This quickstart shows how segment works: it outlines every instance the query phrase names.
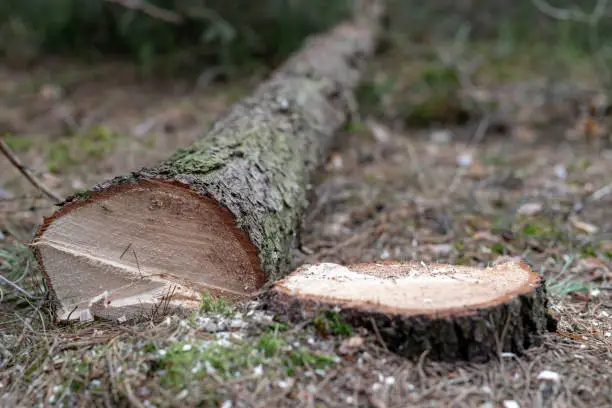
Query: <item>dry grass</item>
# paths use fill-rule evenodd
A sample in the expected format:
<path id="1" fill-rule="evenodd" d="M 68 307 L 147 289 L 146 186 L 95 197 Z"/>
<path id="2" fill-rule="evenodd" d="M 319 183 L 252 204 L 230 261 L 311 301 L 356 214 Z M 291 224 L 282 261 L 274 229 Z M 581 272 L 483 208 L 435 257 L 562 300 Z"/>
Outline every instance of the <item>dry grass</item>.
<path id="1" fill-rule="evenodd" d="M 388 118 L 394 126 L 354 124 L 318 182 L 302 239 L 303 249 L 295 252 L 295 264 L 318 261 L 352 262 L 380 259 L 414 259 L 480 265 L 493 262 L 500 256 L 521 256 L 547 278 L 553 311 L 560 323 L 558 333 L 550 333 L 543 344 L 522 356 L 506 354 L 487 364 L 433 362 L 424 355 L 410 361 L 389 353 L 374 335 L 356 329 L 351 332 L 338 321 L 292 327 L 277 322 L 256 304 L 224 305 L 207 302 L 200 313 L 182 316 L 158 316 L 135 325 L 111 326 L 102 322 L 57 326 L 50 323 L 42 287 L 23 245 L 49 207 L 29 212 L 28 207 L 46 207 L 47 203 L 33 194 L 6 163 L 0 162 L 0 181 L 5 199 L 0 202 L 2 231 L 0 262 L 3 275 L 23 288 L 31 297 L 2 284 L 0 351 L 0 406 L 159 406 L 247 406 L 500 407 L 511 399 L 524 407 L 612 407 L 612 290 L 612 222 L 606 213 L 612 202 L 612 195 L 592 194 L 610 183 L 609 166 L 612 150 L 605 142 L 597 148 L 583 140 L 568 141 L 564 134 L 548 128 L 531 129 L 536 141 L 522 139 L 520 132 L 477 132 L 482 119 L 474 117 L 472 122 L 446 133 L 397 125 L 397 118 Z M 18 104 L 4 120 L 12 125 L 11 134 L 36 141 L 22 148 L 21 157 L 35 168 L 43 180 L 64 193 L 159 159 L 175 146 L 187 143 L 238 94 L 235 90 L 172 91 L 172 84 L 151 86 L 115 75 L 70 81 L 68 96 L 54 99 L 40 89 L 40 73 L 18 78 L 3 70 L 2 91 L 19 82 L 33 91 L 19 93 Z M 54 176 L 49 173 L 45 152 L 54 140 L 85 133 L 93 125 L 102 126 L 122 135 L 120 143 L 98 159 L 62 165 Z M 53 112 L 65 105 L 82 108 L 90 121 L 68 133 Z M 560 374 L 560 383 L 551 389 L 537 376 L 546 369 Z M 93 107 L 106 107 L 97 117 Z"/>

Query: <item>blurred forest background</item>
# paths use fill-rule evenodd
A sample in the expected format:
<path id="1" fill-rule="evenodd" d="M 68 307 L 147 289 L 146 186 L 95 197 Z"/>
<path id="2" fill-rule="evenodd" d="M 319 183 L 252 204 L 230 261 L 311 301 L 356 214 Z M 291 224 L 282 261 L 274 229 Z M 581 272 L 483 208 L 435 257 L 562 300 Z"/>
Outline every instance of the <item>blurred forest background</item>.
<path id="1" fill-rule="evenodd" d="M 297 47 L 306 35 L 323 30 L 349 13 L 352 2 L 348 0 L 263 0 L 259 1 L 241 0 L 228 1 L 218 0 L 4 0 L 0 6 L 0 51 L 8 64 L 31 64 L 43 56 L 71 56 L 92 62 L 105 57 L 121 57 L 137 62 L 145 70 L 158 66 L 177 68 L 184 67 L 201 70 L 209 66 L 222 67 L 231 71 L 244 70 L 252 64 L 276 63 Z M 607 43 L 612 33 L 612 26 L 608 24 L 612 13 L 607 1 L 587 0 L 567 0 L 547 2 L 543 0 L 519 0 L 514 2 L 473 0 L 440 0 L 424 2 L 405 0 L 390 0 L 389 12 L 392 38 L 399 46 L 439 43 L 460 40 L 472 46 L 471 42 L 486 42 L 499 57 L 518 55 L 527 48 L 532 50 L 531 57 L 548 60 L 552 52 L 567 58 L 597 53 L 599 58 L 607 60 L 612 52 Z"/>

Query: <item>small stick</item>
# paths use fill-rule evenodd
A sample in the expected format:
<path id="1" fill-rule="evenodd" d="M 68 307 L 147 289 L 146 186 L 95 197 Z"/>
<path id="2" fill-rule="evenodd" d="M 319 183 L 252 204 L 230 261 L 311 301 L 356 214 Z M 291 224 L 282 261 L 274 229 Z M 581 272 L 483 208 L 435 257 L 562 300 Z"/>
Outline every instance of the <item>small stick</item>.
<path id="1" fill-rule="evenodd" d="M 21 293 L 25 296 L 30 299 L 36 300 L 40 298 L 37 297 L 32 295 L 27 292 L 22 288 L 13 282 L 1 275 L 0 276 L 0 281 L 10 286 L 14 289 Z"/>
<path id="2" fill-rule="evenodd" d="M 373 329 L 375 333 L 377 339 L 382 347 L 388 352 L 389 350 L 386 344 L 381 335 L 377 325 L 374 319 L 370 317 L 370 322 Z"/>
<path id="3" fill-rule="evenodd" d="M 34 177 L 26 167 L 22 165 L 20 161 L 16 156 L 10 149 L 6 143 L 0 137 L 0 150 L 3 154 L 17 169 L 28 181 L 38 189 L 58 204 L 64 201 L 60 197 L 45 186 L 38 180 Z"/>
<path id="4" fill-rule="evenodd" d="M 126 395 L 131 404 L 132 404 L 136 407 L 141 408 L 145 408 L 145 407 L 136 396 L 133 391 L 128 381 L 125 381 L 124 384 Z"/>
<path id="5" fill-rule="evenodd" d="M 137 266 L 141 279 L 143 278 L 141 268 L 140 270 L 140 266 L 138 258 L 134 249 L 132 249 L 133 254 L 135 258 Z"/>
<path id="6" fill-rule="evenodd" d="M 153 18 L 163 21 L 175 24 L 180 24 L 184 22 L 183 16 L 166 9 L 159 7 L 144 0 L 128 1 L 130 0 L 105 0 L 111 3 L 115 3 L 132 10 L 138 10 Z"/>
<path id="7" fill-rule="evenodd" d="M 131 247 L 132 245 L 131 241 L 128 246 L 126 248 L 121 255 L 119 259 L 121 260 L 123 257 Z"/>

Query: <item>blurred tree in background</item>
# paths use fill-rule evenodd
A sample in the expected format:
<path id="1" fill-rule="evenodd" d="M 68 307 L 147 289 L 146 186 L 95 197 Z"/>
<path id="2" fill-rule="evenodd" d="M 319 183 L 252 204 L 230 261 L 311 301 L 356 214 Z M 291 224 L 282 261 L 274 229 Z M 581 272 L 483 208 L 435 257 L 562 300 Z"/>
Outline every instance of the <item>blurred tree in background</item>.
<path id="1" fill-rule="evenodd" d="M 352 0 L 3 0 L 0 4 L 0 54 L 11 63 L 28 63 L 43 55 L 75 55 L 89 60 L 108 55 L 126 57 L 136 61 L 145 69 L 155 66 L 203 68 L 207 66 L 220 67 L 230 71 L 248 66 L 253 62 L 277 63 L 298 46 L 306 35 L 323 30 L 349 14 Z M 510 2 L 502 0 L 433 0 L 428 2 L 407 0 L 388 0 L 395 44 L 456 40 L 459 35 L 474 40 L 494 41 L 496 53 L 511 53 L 524 44 L 537 45 L 547 48 L 561 44 L 565 53 L 593 52 L 593 47 L 605 58 L 610 53 L 605 44 L 612 36 L 612 25 L 606 24 L 612 16 L 612 7 L 604 0 L 519 0 Z"/>
<path id="2" fill-rule="evenodd" d="M 260 0 L 3 0 L 0 4 L 0 52 L 7 60 L 15 62 L 28 62 L 43 54 L 71 54 L 90 59 L 103 55 L 128 56 L 146 67 L 152 66 L 160 58 L 174 66 L 191 64 L 195 62 L 227 67 L 242 65 L 254 59 L 272 61 L 282 59 L 299 45 L 305 36 L 328 27 L 346 15 L 350 0 Z"/>

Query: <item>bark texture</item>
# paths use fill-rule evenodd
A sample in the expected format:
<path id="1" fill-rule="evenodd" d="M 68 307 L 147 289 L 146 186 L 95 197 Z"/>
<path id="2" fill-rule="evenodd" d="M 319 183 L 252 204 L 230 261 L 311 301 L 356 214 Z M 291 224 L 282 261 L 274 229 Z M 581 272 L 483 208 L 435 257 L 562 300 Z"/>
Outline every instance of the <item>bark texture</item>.
<path id="1" fill-rule="evenodd" d="M 351 299 L 333 299 L 334 290 L 330 287 L 318 296 L 300 289 L 298 284 L 288 288 L 286 284 L 296 274 L 302 274 L 308 266 L 304 266 L 275 285 L 261 297 L 265 308 L 276 313 L 279 319 L 294 322 L 307 321 L 328 312 L 337 312 L 348 323 L 355 327 L 364 327 L 375 333 L 379 333 L 388 348 L 395 353 L 407 357 L 418 357 L 427 351 L 427 358 L 444 361 L 463 360 L 477 362 L 485 362 L 498 356 L 500 352 L 512 352 L 520 356 L 528 347 L 540 344 L 542 333 L 556 330 L 556 322 L 549 313 L 544 280 L 538 276 L 531 282 L 515 291 L 510 295 L 501 296 L 485 305 L 474 304 L 468 297 L 461 308 L 435 307 L 420 311 L 403 309 L 399 304 L 395 308 L 384 300 L 386 293 L 372 284 L 369 290 L 376 291 L 382 301 L 376 303 L 365 302 L 356 295 Z M 358 270 L 361 264 L 347 266 L 352 270 Z M 329 275 L 325 279 L 340 279 Z M 416 280 L 413 285 L 417 287 L 421 284 Z M 352 285 L 347 281 L 342 285 Z M 448 296 L 453 296 L 450 290 Z"/>
<path id="2" fill-rule="evenodd" d="M 180 149 L 158 165 L 114 178 L 93 187 L 89 192 L 68 198 L 54 215 L 46 219 L 34 242 L 37 258 L 53 293 L 57 292 L 56 275 L 67 274 L 61 267 L 47 265 L 48 254 L 42 248 L 53 246 L 53 251 L 64 251 L 89 267 L 94 264 L 107 264 L 108 268 L 121 269 L 115 260 L 111 267 L 108 259 L 94 259 L 97 254 L 88 252 L 87 243 L 78 237 L 78 230 L 63 234 L 67 236 L 77 235 L 70 244 L 53 242 L 55 236 L 49 233 L 68 223 L 63 217 L 74 216 L 89 206 L 104 206 L 105 200 L 141 189 L 154 190 L 156 184 L 184 189 L 218 209 L 218 216 L 240 244 L 250 260 L 253 277 L 247 288 L 249 293 L 255 293 L 265 282 L 275 280 L 288 272 L 289 254 L 300 225 L 300 219 L 307 205 L 307 193 L 312 174 L 323 162 L 335 135 L 348 120 L 354 105 L 354 93 L 362 77 L 364 64 L 375 51 L 382 9 L 379 3 L 370 1 L 368 8 L 357 14 L 354 20 L 308 40 L 303 48 L 281 66 L 248 97 L 234 105 L 218 119 L 204 137 L 189 147 Z M 63 309 L 68 307 L 64 299 L 70 298 L 70 307 L 88 297 L 100 296 L 105 284 L 97 283 L 83 293 L 74 294 L 75 289 L 56 297 Z M 187 287 L 191 287 L 189 278 L 176 277 L 173 281 Z M 141 276 L 148 261 L 135 259 Z M 75 265 L 69 273 L 76 277 L 85 273 Z M 170 211 L 186 212 L 186 206 L 175 210 L 171 199 L 167 206 Z M 87 222 L 75 218 L 71 223 Z M 108 223 L 115 222 L 109 214 Z M 153 247 L 157 238 L 151 237 Z"/>

